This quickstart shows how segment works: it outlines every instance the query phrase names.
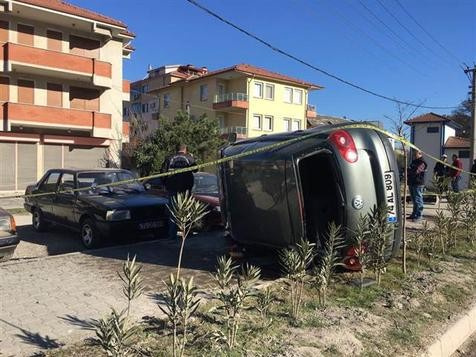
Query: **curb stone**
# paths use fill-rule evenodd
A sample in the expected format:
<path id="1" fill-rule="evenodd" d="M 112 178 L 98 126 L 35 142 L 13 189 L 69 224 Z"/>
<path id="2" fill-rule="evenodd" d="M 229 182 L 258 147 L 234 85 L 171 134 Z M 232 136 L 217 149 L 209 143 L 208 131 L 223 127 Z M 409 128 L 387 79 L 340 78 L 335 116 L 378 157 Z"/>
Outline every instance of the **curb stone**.
<path id="1" fill-rule="evenodd" d="M 475 304 L 455 322 L 431 345 L 427 348 L 426 352 L 421 355 L 421 357 L 449 357 L 469 338 L 476 332 L 476 304 Z"/>

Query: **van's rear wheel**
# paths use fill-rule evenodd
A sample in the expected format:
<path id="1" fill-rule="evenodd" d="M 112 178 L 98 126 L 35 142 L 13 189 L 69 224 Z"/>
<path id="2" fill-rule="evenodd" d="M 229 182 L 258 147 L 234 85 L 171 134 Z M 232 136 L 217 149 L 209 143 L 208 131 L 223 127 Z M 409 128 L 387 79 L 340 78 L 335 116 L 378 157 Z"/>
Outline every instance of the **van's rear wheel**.
<path id="1" fill-rule="evenodd" d="M 42 211 L 38 208 L 35 208 L 32 213 L 32 225 L 34 230 L 38 232 L 43 232 L 47 230 L 48 226 L 47 222 L 44 219 Z"/>
<path id="2" fill-rule="evenodd" d="M 87 249 L 91 249 L 100 246 L 101 240 L 101 236 L 98 230 L 94 221 L 89 218 L 87 218 L 82 221 L 80 229 L 80 234 L 82 243 Z"/>

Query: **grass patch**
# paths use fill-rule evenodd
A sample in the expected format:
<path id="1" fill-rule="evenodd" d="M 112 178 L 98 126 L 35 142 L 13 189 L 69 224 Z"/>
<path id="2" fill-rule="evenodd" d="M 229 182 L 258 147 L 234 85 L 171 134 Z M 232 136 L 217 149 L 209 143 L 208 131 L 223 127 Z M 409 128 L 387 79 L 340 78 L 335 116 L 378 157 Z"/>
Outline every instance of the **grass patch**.
<path id="1" fill-rule="evenodd" d="M 345 307 L 354 307 L 361 308 L 370 309 L 378 298 L 382 296 L 382 288 L 375 285 L 365 288 L 361 291 L 360 287 L 339 284 L 334 287 L 330 295 L 330 300 L 334 300 L 337 305 Z"/>

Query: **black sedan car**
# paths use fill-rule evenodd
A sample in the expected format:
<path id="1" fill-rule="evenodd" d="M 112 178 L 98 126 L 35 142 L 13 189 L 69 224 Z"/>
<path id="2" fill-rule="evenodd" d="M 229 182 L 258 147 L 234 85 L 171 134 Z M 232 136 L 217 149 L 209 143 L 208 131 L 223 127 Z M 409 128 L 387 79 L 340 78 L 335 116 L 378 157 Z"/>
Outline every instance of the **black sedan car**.
<path id="1" fill-rule="evenodd" d="M 75 230 L 79 231 L 82 242 L 88 248 L 96 247 L 102 243 L 104 239 L 135 235 L 144 232 L 160 235 L 166 233 L 168 221 L 167 199 L 147 194 L 142 184 L 135 182 L 116 185 L 117 181 L 132 180 L 136 177 L 128 170 L 112 169 L 81 170 L 53 169 L 48 171 L 38 183 L 27 187 L 25 194 L 36 194 L 49 193 L 51 194 L 27 198 L 24 205 L 27 210 L 32 213 L 32 225 L 37 232 L 45 231 L 51 223 L 59 224 Z"/>
<path id="2" fill-rule="evenodd" d="M 374 206 L 388 206 L 388 222 L 396 228 L 388 237 L 388 258 L 396 253 L 400 245 L 401 233 L 399 179 L 397 163 L 389 140 L 382 134 L 370 128 L 353 128 L 346 125 L 316 127 L 309 130 L 264 136 L 235 143 L 221 150 L 221 157 L 227 157 L 292 139 L 296 140 L 276 148 L 227 162 L 220 166 L 220 179 L 223 196 L 221 205 L 231 236 L 239 243 L 284 247 L 293 245 L 303 237 L 322 245 L 329 222 L 341 225 L 346 233 L 348 248 L 344 253 L 344 264 L 350 269 L 360 269 L 352 245 L 352 232 L 360 216 L 368 214 Z"/>
<path id="3" fill-rule="evenodd" d="M 15 249 L 19 242 L 19 239 L 16 233 L 16 226 L 14 218 L 11 214 L 4 210 L 5 209 L 0 208 L 0 262 L 8 260 L 13 254 Z"/>

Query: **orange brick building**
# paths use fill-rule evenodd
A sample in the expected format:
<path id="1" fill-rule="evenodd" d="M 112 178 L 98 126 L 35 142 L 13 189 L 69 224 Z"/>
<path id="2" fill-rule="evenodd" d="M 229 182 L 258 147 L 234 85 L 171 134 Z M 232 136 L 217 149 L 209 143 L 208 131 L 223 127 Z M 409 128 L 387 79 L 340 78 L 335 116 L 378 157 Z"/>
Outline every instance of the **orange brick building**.
<path id="1" fill-rule="evenodd" d="M 128 139 L 128 125 L 122 121 L 123 100 L 129 101 L 129 83 L 123 80 L 123 58 L 128 58 L 133 50 L 129 43 L 135 37 L 122 22 L 59 0 L 0 0 L 0 127 L 0 191 L 22 190 L 25 186 L 39 179 L 48 168 L 89 168 L 120 165 L 120 148 Z"/>

